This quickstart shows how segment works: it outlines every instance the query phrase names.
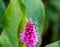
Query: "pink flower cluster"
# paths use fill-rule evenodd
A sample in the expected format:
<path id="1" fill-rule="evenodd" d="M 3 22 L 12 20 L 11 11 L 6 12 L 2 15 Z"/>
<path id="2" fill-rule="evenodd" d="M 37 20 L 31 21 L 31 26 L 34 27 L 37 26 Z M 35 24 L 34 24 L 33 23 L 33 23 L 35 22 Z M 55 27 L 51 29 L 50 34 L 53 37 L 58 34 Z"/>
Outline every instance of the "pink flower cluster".
<path id="1" fill-rule="evenodd" d="M 22 40 L 26 45 L 26 47 L 35 47 L 37 44 L 39 40 L 38 41 L 38 36 L 36 30 L 35 29 L 35 25 L 31 22 L 33 21 L 29 20 L 26 25 L 26 29 L 24 33 L 23 31 Z"/>

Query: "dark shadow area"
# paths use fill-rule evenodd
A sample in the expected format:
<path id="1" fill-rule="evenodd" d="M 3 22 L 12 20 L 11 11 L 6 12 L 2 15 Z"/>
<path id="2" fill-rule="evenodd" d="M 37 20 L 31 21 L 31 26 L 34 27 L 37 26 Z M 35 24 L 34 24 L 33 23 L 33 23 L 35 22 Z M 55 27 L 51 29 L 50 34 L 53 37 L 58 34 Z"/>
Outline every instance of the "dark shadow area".
<path id="1" fill-rule="evenodd" d="M 40 47 L 43 47 L 50 43 L 51 43 L 51 38 L 53 34 L 53 30 L 54 22 L 50 20 L 49 22 L 49 26 L 48 26 L 46 34 L 44 35 L 42 39 L 42 43 Z"/>
<path id="2" fill-rule="evenodd" d="M 10 0 L 3 0 L 3 1 L 6 6 L 7 9 L 8 4 L 9 6 Z"/>
<path id="3" fill-rule="evenodd" d="M 50 0 L 42 0 L 45 6 L 47 6 L 50 2 Z"/>
<path id="4" fill-rule="evenodd" d="M 0 36 L 2 34 L 3 28 L 4 27 L 0 26 Z"/>

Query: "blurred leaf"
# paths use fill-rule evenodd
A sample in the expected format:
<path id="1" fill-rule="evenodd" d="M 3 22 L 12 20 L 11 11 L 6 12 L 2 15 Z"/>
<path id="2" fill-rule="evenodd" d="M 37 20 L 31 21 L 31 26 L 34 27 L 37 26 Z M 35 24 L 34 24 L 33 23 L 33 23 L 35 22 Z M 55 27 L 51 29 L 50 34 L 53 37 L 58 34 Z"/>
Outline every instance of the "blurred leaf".
<path id="1" fill-rule="evenodd" d="M 4 15 L 3 24 L 3 30 L 1 35 L 0 36 L 0 47 L 18 47 L 18 39 L 17 34 L 19 23 L 21 19 L 21 14 L 22 16 L 21 12 L 20 7 L 17 0 L 10 0 L 10 3 Z"/>
<path id="2" fill-rule="evenodd" d="M 46 46 L 44 47 L 60 47 L 60 41 L 55 41 L 57 42 L 54 42 L 50 44 L 49 44 Z"/>
<path id="3" fill-rule="evenodd" d="M 2 0 L 0 0 L 0 23 L 1 21 L 1 20 L 5 11 L 5 6 Z"/>

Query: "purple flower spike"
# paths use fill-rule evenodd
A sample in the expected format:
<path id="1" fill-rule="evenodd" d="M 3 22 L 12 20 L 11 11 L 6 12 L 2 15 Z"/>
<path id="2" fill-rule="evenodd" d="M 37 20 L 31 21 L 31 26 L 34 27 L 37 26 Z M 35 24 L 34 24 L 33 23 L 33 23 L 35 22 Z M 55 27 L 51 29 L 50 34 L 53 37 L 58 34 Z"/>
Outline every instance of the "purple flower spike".
<path id="1" fill-rule="evenodd" d="M 37 44 L 39 40 L 39 38 L 35 29 L 35 27 L 33 23 L 32 24 L 32 20 L 29 20 L 26 25 L 26 29 L 24 33 L 23 31 L 22 38 L 23 43 L 27 44 L 26 45 L 26 47 L 35 47 Z"/>

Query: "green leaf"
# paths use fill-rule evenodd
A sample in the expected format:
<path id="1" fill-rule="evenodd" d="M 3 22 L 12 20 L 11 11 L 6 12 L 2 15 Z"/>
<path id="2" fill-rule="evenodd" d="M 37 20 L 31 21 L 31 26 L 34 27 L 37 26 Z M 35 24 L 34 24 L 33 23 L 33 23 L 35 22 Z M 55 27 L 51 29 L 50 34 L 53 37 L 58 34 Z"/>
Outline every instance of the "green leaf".
<path id="1" fill-rule="evenodd" d="M 19 43 L 19 47 L 26 47 L 25 43 L 24 45 L 20 37 L 20 34 L 24 32 L 25 31 L 26 23 L 27 20 L 25 16 L 22 16 L 22 18 L 19 25 L 18 31 Z"/>
<path id="2" fill-rule="evenodd" d="M 25 31 L 26 23 L 27 19 L 25 15 L 26 11 L 26 7 L 23 1 L 24 0 L 18 0 L 19 4 L 21 7 L 20 6 L 22 13 L 22 17 L 19 25 L 18 32 L 19 43 L 19 47 L 26 47 L 26 46 L 22 41 L 20 37 L 21 36 L 19 35 Z"/>
<path id="3" fill-rule="evenodd" d="M 55 41 L 57 42 L 54 42 L 50 44 L 49 44 L 46 46 L 44 47 L 60 47 L 60 41 Z"/>
<path id="4" fill-rule="evenodd" d="M 17 34 L 19 23 L 21 19 L 22 15 L 21 17 L 22 14 L 20 9 L 20 5 L 19 5 L 17 0 L 10 0 L 10 3 L 4 15 L 3 24 L 3 30 L 1 35 L 0 36 L 0 47 L 18 47 L 18 39 Z"/>
<path id="5" fill-rule="evenodd" d="M 18 0 L 19 4 L 21 7 L 20 7 L 23 14 L 25 16 L 26 11 L 26 7 L 23 0 Z"/>

